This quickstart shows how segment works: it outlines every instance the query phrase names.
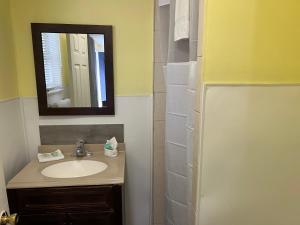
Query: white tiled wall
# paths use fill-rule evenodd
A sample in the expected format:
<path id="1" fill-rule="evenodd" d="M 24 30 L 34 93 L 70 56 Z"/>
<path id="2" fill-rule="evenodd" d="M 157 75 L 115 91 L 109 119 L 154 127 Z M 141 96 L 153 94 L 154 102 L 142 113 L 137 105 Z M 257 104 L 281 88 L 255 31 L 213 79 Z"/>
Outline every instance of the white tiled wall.
<path id="1" fill-rule="evenodd" d="M 166 139 L 167 143 L 174 143 L 185 147 L 186 148 L 187 141 L 186 140 L 186 126 L 187 118 L 186 114 L 184 115 L 179 115 L 175 114 L 172 112 L 168 111 L 166 117 Z"/>
<path id="2" fill-rule="evenodd" d="M 191 69 L 196 76 L 190 76 L 190 80 L 186 82 L 185 77 L 180 76 L 185 69 L 184 64 L 177 67 L 170 67 L 169 72 L 173 74 L 172 80 L 177 84 L 181 84 L 180 79 L 183 79 L 184 83 L 188 83 L 188 90 L 178 86 L 171 87 L 170 91 L 174 94 L 173 98 L 168 98 L 169 102 L 167 107 L 163 106 L 164 102 L 166 106 L 166 89 L 164 77 L 164 67 L 167 62 L 169 42 L 169 6 L 158 7 L 156 4 L 155 13 L 155 26 L 154 30 L 155 36 L 154 79 L 154 146 L 153 197 L 153 225 L 163 225 L 172 224 L 170 220 L 165 220 L 165 211 L 160 207 L 165 204 L 163 200 L 165 191 L 165 172 L 161 170 L 161 165 L 166 166 L 176 174 L 185 176 L 190 178 L 187 185 L 188 205 L 189 207 L 193 206 L 190 214 L 193 222 L 195 217 L 196 193 L 196 183 L 197 185 L 196 173 L 198 165 L 191 166 L 195 161 L 193 157 L 199 155 L 194 153 L 198 151 L 199 135 L 199 126 L 195 130 L 193 125 L 201 120 L 194 120 L 200 117 L 200 96 L 201 91 L 198 77 L 200 73 L 197 65 L 193 65 Z M 203 0 L 192 0 L 190 5 L 192 9 L 191 21 L 194 28 L 196 23 L 200 20 L 199 31 L 196 28 L 191 30 L 191 38 L 189 44 L 190 51 L 188 56 L 195 61 L 196 56 L 202 56 L 202 34 Z M 166 150 L 164 144 L 165 138 L 162 134 L 166 124 L 172 126 L 174 120 L 180 121 L 177 126 L 185 127 L 186 135 L 178 138 L 179 145 L 175 143 L 168 143 Z M 174 57 L 174 52 L 169 52 L 171 62 L 178 59 L 187 58 L 186 51 L 181 53 L 179 48 Z M 201 14 L 198 21 L 198 14 L 193 9 L 199 7 Z M 170 109 L 169 118 L 165 119 L 166 108 Z M 181 210 L 177 210 L 179 217 L 186 218 L 186 214 L 181 217 Z M 186 47 L 186 42 L 182 44 Z M 197 58 L 198 61 L 203 58 Z M 179 78 L 175 76 L 179 74 Z M 186 225 L 188 221 L 184 221 Z M 190 149 L 194 151 L 185 150 Z M 198 39 L 200 40 L 199 46 Z"/>
<path id="3" fill-rule="evenodd" d="M 155 179 L 161 181 L 154 183 L 163 186 L 164 178 L 167 184 L 166 189 L 166 212 L 161 211 L 154 213 L 154 218 L 161 222 L 156 224 L 163 224 L 162 219 L 165 218 L 164 223 L 173 225 L 188 224 L 194 224 L 196 208 L 197 179 L 198 163 L 197 159 L 199 150 L 200 126 L 200 101 L 201 96 L 200 73 L 199 66 L 201 66 L 201 57 L 198 63 L 194 62 L 190 63 L 172 63 L 168 64 L 166 74 L 170 75 L 165 78 L 167 85 L 166 84 L 167 94 L 163 91 L 163 95 L 156 94 L 161 97 L 155 105 L 162 105 L 162 98 L 166 98 L 166 109 L 155 111 L 160 111 L 155 118 L 154 124 L 166 125 L 166 146 L 165 151 L 166 155 L 162 152 L 157 152 L 165 149 L 161 146 L 154 149 L 155 155 L 154 159 L 158 162 L 165 158 L 166 173 L 166 177 L 161 175 L 162 171 L 154 170 Z M 154 207 L 160 203 L 163 195 L 164 189 L 156 189 L 155 195 L 158 196 L 154 201 Z M 163 141 L 161 136 L 157 134 L 157 138 L 154 137 L 154 146 Z M 154 135 L 161 132 L 154 128 Z M 161 114 L 166 110 L 166 118 Z"/>
<path id="4" fill-rule="evenodd" d="M 169 198 L 167 198 L 167 202 L 166 217 L 166 223 L 172 225 L 187 225 L 188 209 L 186 204 L 182 204 Z M 170 219 L 171 217 L 172 219 L 172 220 Z"/>
<path id="5" fill-rule="evenodd" d="M 165 123 L 166 93 L 164 71 L 164 67 L 167 61 L 168 38 L 169 26 L 169 6 L 160 7 L 156 3 L 155 10 L 155 24 L 154 33 L 155 37 L 154 44 L 154 66 L 154 97 L 153 144 L 153 194 L 152 225 L 165 225 L 165 200 L 164 196 L 165 190 L 165 174 L 164 170 L 165 166 Z"/>
<path id="6" fill-rule="evenodd" d="M 184 146 L 172 143 L 168 142 L 170 143 L 166 143 L 166 158 L 165 156 L 166 168 L 170 171 L 179 175 L 186 176 L 187 176 L 187 166 L 186 168 L 187 157 L 186 146 Z"/>
<path id="7" fill-rule="evenodd" d="M 193 153 L 195 117 L 194 112 L 196 90 L 195 92 L 196 85 L 194 83 L 198 74 L 198 66 L 197 62 L 190 62 L 188 63 L 172 63 L 167 65 L 167 74 L 166 78 L 167 86 L 167 97 L 166 120 L 166 180 L 167 184 L 166 197 L 166 224 L 170 223 L 175 225 L 186 224 L 190 224 L 194 213 L 192 201 L 193 171 L 194 155 Z"/>

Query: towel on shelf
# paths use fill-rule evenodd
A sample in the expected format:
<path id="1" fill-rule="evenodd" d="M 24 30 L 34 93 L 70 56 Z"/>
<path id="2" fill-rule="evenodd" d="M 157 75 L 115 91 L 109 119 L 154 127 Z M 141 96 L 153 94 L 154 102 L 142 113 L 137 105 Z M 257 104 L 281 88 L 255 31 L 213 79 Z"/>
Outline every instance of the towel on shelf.
<path id="1" fill-rule="evenodd" d="M 189 25 L 190 19 L 189 0 L 176 0 L 175 9 L 175 16 L 174 35 L 174 41 L 176 41 L 189 38 Z"/>

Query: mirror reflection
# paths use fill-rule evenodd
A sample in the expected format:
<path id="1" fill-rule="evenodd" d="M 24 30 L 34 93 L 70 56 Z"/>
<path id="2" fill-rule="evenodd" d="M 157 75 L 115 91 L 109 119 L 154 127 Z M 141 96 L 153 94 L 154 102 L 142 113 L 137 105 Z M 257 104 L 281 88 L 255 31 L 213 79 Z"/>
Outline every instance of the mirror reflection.
<path id="1" fill-rule="evenodd" d="M 103 107 L 106 103 L 106 88 L 104 34 L 90 34 L 68 33 L 42 33 L 42 43 L 43 55 L 48 107 L 51 108 L 87 107 Z"/>

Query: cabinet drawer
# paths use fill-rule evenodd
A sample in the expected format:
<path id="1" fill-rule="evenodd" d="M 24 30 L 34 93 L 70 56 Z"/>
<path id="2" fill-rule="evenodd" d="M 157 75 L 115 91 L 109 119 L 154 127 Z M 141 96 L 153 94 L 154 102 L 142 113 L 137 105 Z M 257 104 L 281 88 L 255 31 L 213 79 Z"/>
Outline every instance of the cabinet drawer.
<path id="1" fill-rule="evenodd" d="M 69 187 L 49 188 L 31 189 L 9 190 L 8 194 L 14 198 L 10 200 L 15 201 L 15 207 L 20 214 L 46 214 L 57 213 L 80 212 L 88 210 L 90 212 L 109 212 L 113 211 L 114 205 L 114 186 L 88 186 L 86 187 Z"/>

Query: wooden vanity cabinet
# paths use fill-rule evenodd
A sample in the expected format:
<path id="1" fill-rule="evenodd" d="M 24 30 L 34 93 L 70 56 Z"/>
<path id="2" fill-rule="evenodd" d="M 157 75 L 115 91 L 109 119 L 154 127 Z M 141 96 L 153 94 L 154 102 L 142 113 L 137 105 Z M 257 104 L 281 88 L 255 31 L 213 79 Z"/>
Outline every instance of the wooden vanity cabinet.
<path id="1" fill-rule="evenodd" d="M 34 188 L 18 189 L 7 189 L 10 211 L 10 213 L 19 213 L 19 225 L 84 225 L 88 224 L 97 225 L 122 225 L 122 186 L 118 185 L 107 185 L 103 186 L 93 186 L 71 187 Z"/>

